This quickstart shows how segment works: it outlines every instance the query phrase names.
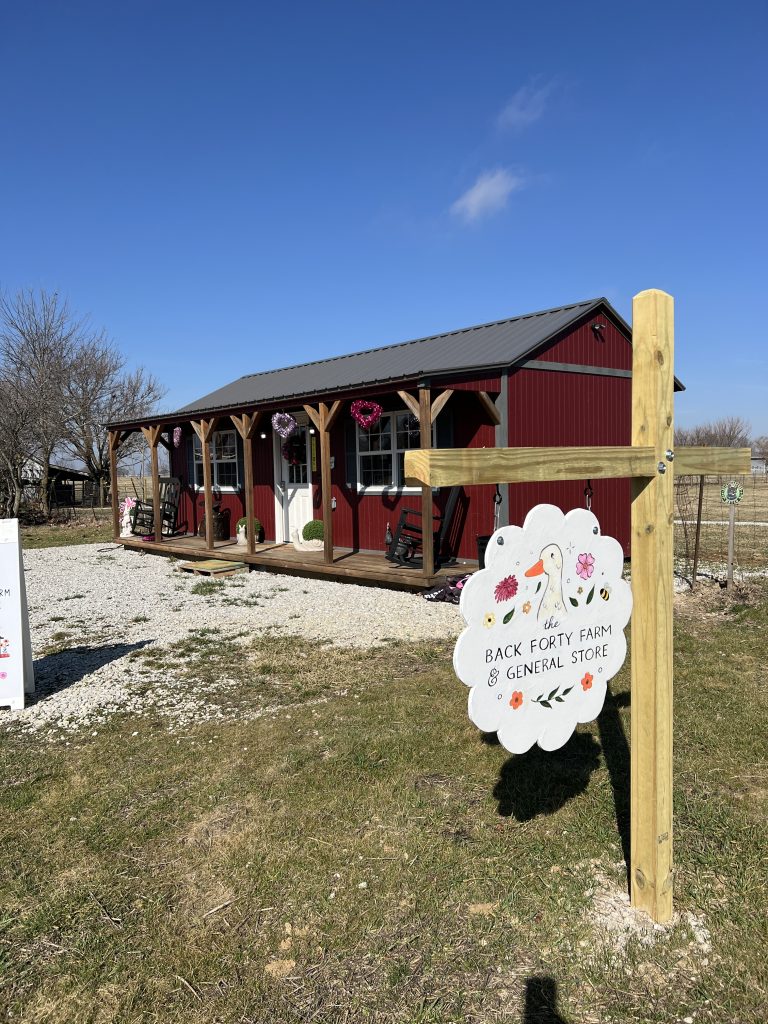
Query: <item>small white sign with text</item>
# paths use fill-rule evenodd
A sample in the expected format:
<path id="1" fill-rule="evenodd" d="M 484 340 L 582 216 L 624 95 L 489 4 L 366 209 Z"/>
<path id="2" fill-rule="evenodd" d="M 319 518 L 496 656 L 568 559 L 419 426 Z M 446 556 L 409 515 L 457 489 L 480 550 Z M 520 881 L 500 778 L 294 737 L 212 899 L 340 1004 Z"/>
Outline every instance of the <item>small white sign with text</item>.
<path id="1" fill-rule="evenodd" d="M 457 675 L 469 688 L 469 718 L 484 732 L 496 732 L 502 745 L 512 753 L 524 753 L 535 743 L 549 751 L 565 745 L 578 723 L 593 721 L 603 708 L 608 680 L 619 671 L 628 651 L 624 630 L 631 614 L 632 598 L 629 584 L 622 578 L 623 552 L 617 540 L 601 535 L 597 518 L 587 509 L 575 509 L 566 514 L 554 505 L 538 505 L 528 513 L 523 527 L 509 526 L 496 530 L 486 550 L 486 567 L 469 578 L 462 591 L 461 612 L 467 624 L 456 645 L 453 663 Z"/>
<path id="2" fill-rule="evenodd" d="M 34 693 L 34 676 L 21 544 L 18 519 L 0 520 L 0 707 L 15 710 L 24 709 L 24 693 Z"/>

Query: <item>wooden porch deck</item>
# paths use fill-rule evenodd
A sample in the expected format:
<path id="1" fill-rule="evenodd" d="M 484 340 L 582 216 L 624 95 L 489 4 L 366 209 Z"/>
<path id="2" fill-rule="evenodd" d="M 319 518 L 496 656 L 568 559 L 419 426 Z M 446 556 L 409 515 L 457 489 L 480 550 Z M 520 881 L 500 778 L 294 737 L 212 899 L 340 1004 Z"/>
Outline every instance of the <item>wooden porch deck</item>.
<path id="1" fill-rule="evenodd" d="M 420 570 L 399 566 L 387 561 L 382 553 L 363 553 L 335 547 L 333 563 L 325 564 L 322 549 L 315 551 L 297 551 L 291 544 L 269 543 L 257 545 L 253 555 L 247 554 L 247 549 L 232 542 L 217 542 L 213 548 L 208 548 L 204 538 L 193 536 L 178 536 L 159 542 L 145 541 L 140 538 L 120 538 L 119 542 L 126 548 L 194 560 L 214 558 L 242 562 L 275 572 L 352 582 L 377 584 L 414 590 L 426 589 L 445 577 L 476 571 L 478 563 L 461 561 L 439 569 L 427 579 Z"/>

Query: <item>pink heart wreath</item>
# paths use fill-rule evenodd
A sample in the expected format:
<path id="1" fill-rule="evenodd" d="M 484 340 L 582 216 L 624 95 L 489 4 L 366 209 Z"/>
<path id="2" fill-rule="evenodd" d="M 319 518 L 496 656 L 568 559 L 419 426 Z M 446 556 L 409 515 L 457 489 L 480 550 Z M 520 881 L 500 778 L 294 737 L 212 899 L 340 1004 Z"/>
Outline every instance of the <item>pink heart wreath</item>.
<path id="1" fill-rule="evenodd" d="M 273 414 L 271 421 L 273 428 L 285 441 L 297 430 L 297 422 L 294 417 L 289 414 L 281 412 L 277 412 Z"/>
<path id="2" fill-rule="evenodd" d="M 369 429 L 379 421 L 383 412 L 382 406 L 378 403 L 374 401 L 362 399 L 358 399 L 353 402 L 350 409 L 352 416 L 362 429 Z"/>

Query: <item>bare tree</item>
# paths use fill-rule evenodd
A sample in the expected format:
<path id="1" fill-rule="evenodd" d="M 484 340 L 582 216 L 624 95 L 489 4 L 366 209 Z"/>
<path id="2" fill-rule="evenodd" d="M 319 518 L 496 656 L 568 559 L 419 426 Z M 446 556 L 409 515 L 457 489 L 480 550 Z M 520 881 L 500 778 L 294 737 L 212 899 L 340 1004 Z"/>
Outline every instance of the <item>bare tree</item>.
<path id="1" fill-rule="evenodd" d="M 107 423 L 123 419 L 137 418 L 149 414 L 164 395 L 164 390 L 156 379 L 142 368 L 126 372 L 124 358 L 101 331 L 80 340 L 67 376 L 65 394 L 67 413 L 67 430 L 63 445 L 66 451 L 81 462 L 99 490 L 100 504 L 104 504 L 106 488 L 110 473 Z M 121 458 L 129 457 L 132 453 L 130 440 L 121 450 Z M 139 435 L 133 438 L 134 443 L 141 439 Z"/>
<path id="2" fill-rule="evenodd" d="M 24 431 L 20 421 L 17 425 L 17 437 L 24 435 L 26 450 L 23 454 L 27 463 L 36 462 L 40 468 L 40 500 L 44 511 L 48 512 L 48 482 L 50 459 L 66 434 L 66 413 L 63 397 L 67 368 L 71 362 L 83 325 L 71 312 L 67 302 L 54 293 L 21 290 L 13 297 L 0 296 L 0 356 L 3 384 L 6 394 L 15 396 L 15 408 L 23 415 Z"/>
<path id="3" fill-rule="evenodd" d="M 688 428 L 675 428 L 675 445 L 680 446 L 686 445 L 693 446 L 748 447 L 750 443 L 751 427 L 749 422 L 738 416 L 730 416 Z"/>
<path id="4" fill-rule="evenodd" d="M 760 435 L 752 439 L 752 452 L 754 457 L 761 458 L 768 458 L 768 435 Z"/>

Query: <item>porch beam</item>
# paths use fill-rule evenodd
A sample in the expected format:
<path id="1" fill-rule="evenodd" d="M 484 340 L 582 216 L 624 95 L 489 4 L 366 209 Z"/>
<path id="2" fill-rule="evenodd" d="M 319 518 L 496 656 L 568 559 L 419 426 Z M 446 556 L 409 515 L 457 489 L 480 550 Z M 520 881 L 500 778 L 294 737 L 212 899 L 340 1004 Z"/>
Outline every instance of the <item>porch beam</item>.
<path id="1" fill-rule="evenodd" d="M 657 474 L 657 461 L 655 447 L 622 447 L 604 446 L 596 447 L 553 448 L 546 447 L 483 449 L 422 449 L 405 452 L 406 484 L 434 487 L 477 484 L 513 483 L 631 477 L 651 477 Z"/>
<path id="2" fill-rule="evenodd" d="M 410 411 L 414 417 L 419 418 L 420 412 L 419 401 L 409 393 L 403 390 L 396 392 L 405 405 Z"/>
<path id="3" fill-rule="evenodd" d="M 142 432 L 150 448 L 152 485 L 153 503 L 153 528 L 156 543 L 162 543 L 162 511 L 160 505 L 160 492 L 158 447 L 162 429 L 160 425 L 146 427 L 142 427 Z"/>
<path id="4" fill-rule="evenodd" d="M 328 410 L 324 425 L 325 429 L 329 431 L 332 429 L 336 422 L 343 406 L 342 400 L 335 400 Z"/>
<path id="5" fill-rule="evenodd" d="M 212 473 L 209 442 L 218 423 L 218 418 L 196 420 L 190 421 L 192 426 L 201 442 L 204 490 L 205 512 L 205 537 L 207 550 L 214 551 Z"/>
<path id="6" fill-rule="evenodd" d="M 231 418 L 242 439 L 243 445 L 244 477 L 245 506 L 244 513 L 247 520 L 246 534 L 248 555 L 253 555 L 255 550 L 255 531 L 253 527 L 253 523 L 255 516 L 253 486 L 253 438 L 262 415 L 262 410 L 256 410 L 252 413 L 244 413 L 240 416 L 231 415 Z"/>
<path id="7" fill-rule="evenodd" d="M 433 401 L 431 408 L 431 423 L 434 424 L 442 410 L 453 394 L 455 389 L 446 389 Z"/>
<path id="8" fill-rule="evenodd" d="M 169 439 L 163 436 L 162 432 L 158 437 L 158 442 L 163 445 L 168 452 L 172 451 L 171 450 L 171 443 Z"/>
<path id="9" fill-rule="evenodd" d="M 121 530 L 119 506 L 117 454 L 121 440 L 121 432 L 109 430 L 108 435 L 108 443 L 110 470 L 110 484 L 113 527 L 113 539 L 118 542 Z"/>
<path id="10" fill-rule="evenodd" d="M 421 504 L 422 518 L 422 529 L 423 575 L 427 581 L 434 575 L 434 537 L 432 512 L 433 504 L 432 486 L 427 483 L 423 483 Z M 419 388 L 419 418 L 420 442 L 422 449 L 430 450 L 432 445 L 431 391 L 428 387 Z"/>
<path id="11" fill-rule="evenodd" d="M 321 417 L 319 411 L 314 409 L 311 405 L 305 404 L 303 407 L 307 415 L 314 425 L 318 432 L 322 432 L 322 426 Z"/>
<path id="12" fill-rule="evenodd" d="M 477 397 L 481 405 L 495 426 L 501 425 L 501 414 L 494 401 L 486 391 L 481 390 L 474 393 Z"/>
<path id="13" fill-rule="evenodd" d="M 325 403 L 320 403 L 319 407 L 321 462 L 322 513 L 324 528 L 324 564 L 333 564 L 333 533 L 330 452 L 330 432 L 329 423 L 331 412 L 337 416 L 340 403 L 336 402 L 330 411 Z"/>

